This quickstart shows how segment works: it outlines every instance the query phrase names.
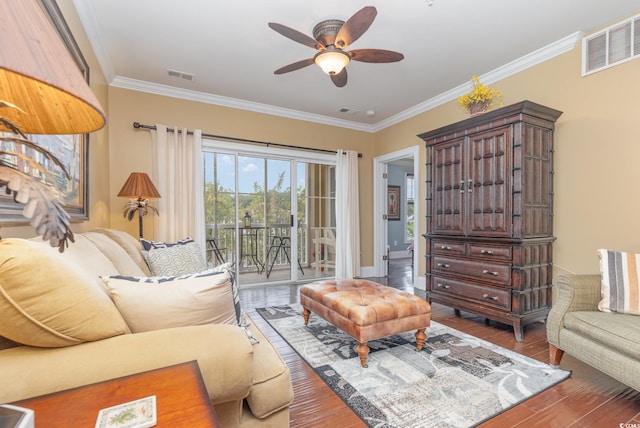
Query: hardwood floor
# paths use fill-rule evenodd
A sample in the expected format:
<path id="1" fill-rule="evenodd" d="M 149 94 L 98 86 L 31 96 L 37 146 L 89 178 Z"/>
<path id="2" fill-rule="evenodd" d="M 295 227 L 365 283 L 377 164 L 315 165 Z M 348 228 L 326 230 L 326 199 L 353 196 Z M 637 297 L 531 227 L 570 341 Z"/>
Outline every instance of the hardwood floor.
<path id="1" fill-rule="evenodd" d="M 501 427 L 640 427 L 640 393 L 626 386 L 570 356 L 565 354 L 560 367 L 573 372 L 569 379 L 484 423 L 480 427 L 484 428 Z M 289 367 L 292 375 L 295 398 L 291 410 L 291 428 L 309 427 L 358 428 L 366 426 L 275 331 L 255 312 L 254 308 L 272 305 L 282 305 L 299 302 L 299 285 L 269 285 L 269 286 L 240 289 L 240 296 L 243 307 L 276 347 Z M 544 362 L 549 362 L 545 325 L 538 323 L 525 327 L 525 343 L 516 342 L 511 327 L 493 322 L 486 325 L 484 319 L 464 312 L 458 318 L 450 307 L 434 304 L 432 308 L 432 319 L 443 324 Z M 407 260 L 391 260 L 388 278 L 367 278 L 377 282 L 420 295 L 421 291 L 412 288 L 411 269 Z"/>

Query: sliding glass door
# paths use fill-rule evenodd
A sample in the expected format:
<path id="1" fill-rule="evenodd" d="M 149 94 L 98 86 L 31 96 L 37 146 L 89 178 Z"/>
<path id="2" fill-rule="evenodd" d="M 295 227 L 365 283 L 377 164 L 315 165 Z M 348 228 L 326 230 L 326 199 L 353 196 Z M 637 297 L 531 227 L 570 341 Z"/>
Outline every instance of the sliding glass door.
<path id="1" fill-rule="evenodd" d="M 275 150 L 267 156 L 248 146 L 238 151 L 238 144 L 230 148 L 223 143 L 212 142 L 204 147 L 205 217 L 207 233 L 207 253 L 208 263 L 213 266 L 229 262 L 236 271 L 239 283 L 246 284 L 293 281 L 333 276 L 335 252 L 335 190 L 334 169 L 332 165 L 307 162 L 304 157 L 280 150 Z M 327 162 L 334 157 L 326 157 Z"/>

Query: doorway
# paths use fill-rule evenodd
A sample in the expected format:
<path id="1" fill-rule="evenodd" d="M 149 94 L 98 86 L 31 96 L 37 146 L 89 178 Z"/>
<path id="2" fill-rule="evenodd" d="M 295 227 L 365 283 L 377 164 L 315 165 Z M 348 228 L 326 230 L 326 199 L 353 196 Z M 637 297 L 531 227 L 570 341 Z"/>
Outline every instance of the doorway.
<path id="1" fill-rule="evenodd" d="M 411 259 L 413 274 L 414 287 L 419 288 L 419 276 L 418 249 L 419 225 L 418 221 L 421 217 L 421 206 L 419 198 L 420 189 L 419 147 L 417 145 L 374 158 L 374 218 L 381 221 L 374 221 L 374 266 L 375 276 L 379 277 L 388 276 L 388 263 L 392 246 L 398 251 L 401 246 L 405 246 L 404 250 Z M 402 195 L 400 207 L 399 220 L 388 220 L 388 190 L 390 169 L 394 170 L 396 165 L 401 168 L 404 180 L 398 180 L 397 185 L 401 186 L 400 194 Z M 405 238 L 394 238 L 394 242 L 389 242 L 389 232 L 391 224 L 401 226 L 404 231 L 400 234 Z M 406 197 L 408 184 L 413 186 L 413 203 L 409 205 Z M 407 235 L 409 226 L 414 229 Z M 411 180 L 407 178 L 412 174 Z"/>

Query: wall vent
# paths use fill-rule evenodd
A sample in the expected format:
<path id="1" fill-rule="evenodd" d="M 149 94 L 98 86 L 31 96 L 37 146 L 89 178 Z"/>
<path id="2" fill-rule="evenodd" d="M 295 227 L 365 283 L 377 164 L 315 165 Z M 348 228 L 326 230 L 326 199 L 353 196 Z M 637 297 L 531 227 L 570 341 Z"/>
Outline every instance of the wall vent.
<path id="1" fill-rule="evenodd" d="M 357 113 L 358 111 L 354 109 L 343 107 L 339 109 L 338 112 L 350 115 L 353 115 Z"/>
<path id="2" fill-rule="evenodd" d="M 629 19 L 622 21 L 583 39 L 583 64 L 582 75 L 584 76 L 604 69 L 632 59 L 640 57 L 640 14 Z"/>
<path id="3" fill-rule="evenodd" d="M 195 75 L 188 73 L 170 69 L 168 69 L 168 74 L 169 76 L 175 78 L 179 78 L 188 81 L 193 81 L 195 77 Z"/>

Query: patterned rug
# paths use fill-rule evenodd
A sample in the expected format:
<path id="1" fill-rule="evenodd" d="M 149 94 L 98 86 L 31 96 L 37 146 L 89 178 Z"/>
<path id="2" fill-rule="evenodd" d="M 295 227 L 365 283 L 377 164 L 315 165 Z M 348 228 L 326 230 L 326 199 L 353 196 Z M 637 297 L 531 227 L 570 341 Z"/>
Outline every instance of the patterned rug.
<path id="1" fill-rule="evenodd" d="M 362 368 L 355 349 L 357 342 L 316 315 L 311 314 L 308 326 L 304 326 L 300 305 L 260 308 L 256 310 L 299 354 L 316 372 L 369 427 L 396 427 L 400 428 L 421 427 L 471 427 L 482 422 L 566 379 L 571 372 L 561 370 L 432 321 L 427 331 L 427 340 L 422 351 L 416 353 L 414 331 L 367 343 L 371 350 L 367 360 L 369 368 Z"/>

